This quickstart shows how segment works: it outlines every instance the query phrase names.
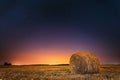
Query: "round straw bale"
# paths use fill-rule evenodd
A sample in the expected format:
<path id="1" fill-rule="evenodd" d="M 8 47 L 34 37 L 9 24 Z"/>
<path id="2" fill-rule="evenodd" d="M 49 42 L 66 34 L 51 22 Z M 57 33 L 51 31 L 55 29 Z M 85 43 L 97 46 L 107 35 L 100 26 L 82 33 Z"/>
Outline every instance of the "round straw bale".
<path id="1" fill-rule="evenodd" d="M 91 74 L 98 73 L 100 70 L 100 63 L 97 57 L 94 55 L 88 52 L 79 52 L 74 54 L 73 54 L 70 59 L 70 68 L 72 73 L 79 74 Z"/>

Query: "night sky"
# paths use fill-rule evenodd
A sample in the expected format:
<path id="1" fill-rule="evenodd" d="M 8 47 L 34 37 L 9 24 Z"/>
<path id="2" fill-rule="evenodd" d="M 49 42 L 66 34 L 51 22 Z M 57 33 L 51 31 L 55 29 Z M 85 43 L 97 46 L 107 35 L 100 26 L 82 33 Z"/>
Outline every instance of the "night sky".
<path id="1" fill-rule="evenodd" d="M 7 62 L 11 62 L 13 64 L 59 64 L 68 63 L 71 55 L 79 51 L 84 52 L 91 52 L 96 55 L 100 59 L 101 63 L 120 63 L 120 0 L 0 0 L 0 64 L 2 64 L 7 61 Z"/>

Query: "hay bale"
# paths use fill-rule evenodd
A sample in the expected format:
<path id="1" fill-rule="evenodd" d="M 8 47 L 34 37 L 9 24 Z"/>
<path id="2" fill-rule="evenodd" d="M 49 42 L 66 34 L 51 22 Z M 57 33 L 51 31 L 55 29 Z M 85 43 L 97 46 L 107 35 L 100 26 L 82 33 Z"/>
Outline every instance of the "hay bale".
<path id="1" fill-rule="evenodd" d="M 73 54 L 70 59 L 70 68 L 72 73 L 79 74 L 89 74 L 98 73 L 100 70 L 100 63 L 97 57 L 92 54 L 88 52 L 79 52 L 74 54 Z"/>

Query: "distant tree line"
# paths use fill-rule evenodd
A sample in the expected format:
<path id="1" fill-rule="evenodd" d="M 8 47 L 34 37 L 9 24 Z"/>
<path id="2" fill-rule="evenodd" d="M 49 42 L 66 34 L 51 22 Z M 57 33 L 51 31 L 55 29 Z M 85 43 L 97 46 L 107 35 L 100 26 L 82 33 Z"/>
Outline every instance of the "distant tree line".
<path id="1" fill-rule="evenodd" d="M 5 61 L 3 65 L 6 66 L 11 66 L 13 64 L 6 62 Z"/>

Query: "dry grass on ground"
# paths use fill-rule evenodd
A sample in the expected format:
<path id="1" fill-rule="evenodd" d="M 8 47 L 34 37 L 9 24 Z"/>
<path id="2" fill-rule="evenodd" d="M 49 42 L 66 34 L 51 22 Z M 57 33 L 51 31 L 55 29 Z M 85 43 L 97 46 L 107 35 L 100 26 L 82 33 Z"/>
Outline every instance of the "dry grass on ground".
<path id="1" fill-rule="evenodd" d="M 69 69 L 69 66 L 0 66 L 0 80 L 120 80 L 120 65 L 102 65 L 101 68 L 101 70 L 99 74 L 85 74 L 81 75 L 77 74 L 72 74 Z"/>

